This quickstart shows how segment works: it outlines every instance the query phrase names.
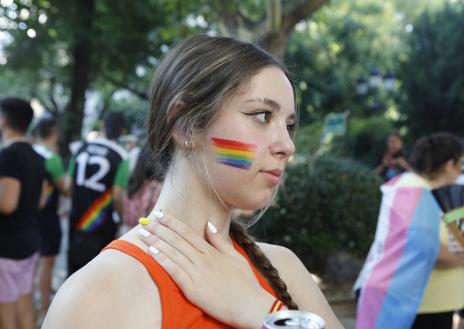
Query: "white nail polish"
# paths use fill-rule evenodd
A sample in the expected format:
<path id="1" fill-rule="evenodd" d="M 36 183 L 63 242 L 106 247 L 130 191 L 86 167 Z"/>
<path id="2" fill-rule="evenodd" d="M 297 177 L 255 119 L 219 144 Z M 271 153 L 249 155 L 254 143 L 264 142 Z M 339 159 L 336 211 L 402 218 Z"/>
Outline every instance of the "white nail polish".
<path id="1" fill-rule="evenodd" d="M 216 227 L 210 222 L 207 223 L 209 224 L 207 224 L 210 231 L 214 234 L 216 234 L 218 232 Z"/>
<path id="2" fill-rule="evenodd" d="M 153 246 L 151 246 L 148 248 L 151 253 L 156 255 L 157 254 L 159 253 L 159 250 Z"/>
<path id="3" fill-rule="evenodd" d="M 140 228 L 139 231 L 139 235 L 140 233 L 143 237 L 148 238 L 151 234 L 150 232 L 143 228 Z"/>
<path id="4" fill-rule="evenodd" d="M 155 210 L 154 215 L 157 219 L 161 219 L 164 215 L 163 212 L 159 210 L 160 211 L 156 211 Z"/>

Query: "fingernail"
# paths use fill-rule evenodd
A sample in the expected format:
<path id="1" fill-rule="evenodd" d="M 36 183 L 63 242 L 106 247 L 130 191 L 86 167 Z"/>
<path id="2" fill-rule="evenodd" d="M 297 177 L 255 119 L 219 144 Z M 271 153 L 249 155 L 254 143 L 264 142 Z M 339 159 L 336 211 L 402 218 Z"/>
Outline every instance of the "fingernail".
<path id="1" fill-rule="evenodd" d="M 151 234 L 150 232 L 143 228 L 140 228 L 139 230 L 139 234 L 140 234 L 144 237 L 146 238 L 150 236 Z"/>
<path id="2" fill-rule="evenodd" d="M 153 246 L 151 246 L 148 248 L 151 253 L 157 255 L 155 254 L 159 254 L 159 250 Z"/>
<path id="3" fill-rule="evenodd" d="M 139 220 L 139 224 L 144 225 L 148 225 L 150 223 L 150 219 L 145 217 L 141 217 Z"/>
<path id="4" fill-rule="evenodd" d="M 216 234 L 218 232 L 216 227 L 210 222 L 209 221 L 207 225 L 209 230 L 214 234 Z"/>
<path id="5" fill-rule="evenodd" d="M 164 215 L 162 211 L 160 210 L 154 212 L 154 216 L 158 219 L 164 218 L 163 217 Z"/>

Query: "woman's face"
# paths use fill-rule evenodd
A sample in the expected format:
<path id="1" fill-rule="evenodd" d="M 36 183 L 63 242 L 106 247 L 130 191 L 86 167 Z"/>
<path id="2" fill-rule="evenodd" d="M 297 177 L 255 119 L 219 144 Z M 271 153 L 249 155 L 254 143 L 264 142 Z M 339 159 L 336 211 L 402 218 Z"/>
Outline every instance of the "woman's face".
<path id="1" fill-rule="evenodd" d="M 402 148 L 402 141 L 398 136 L 394 135 L 390 135 L 388 138 L 387 142 L 387 146 L 390 152 L 394 153 L 400 151 Z"/>
<path id="2" fill-rule="evenodd" d="M 251 79 L 249 85 L 225 103 L 218 116 L 202 135 L 207 173 L 212 184 L 222 200 L 229 208 L 256 209 L 265 207 L 282 179 L 282 175 L 289 157 L 294 153 L 295 149 L 291 136 L 295 125 L 296 117 L 293 91 L 290 82 L 282 71 L 275 67 L 268 67 L 263 69 Z"/>

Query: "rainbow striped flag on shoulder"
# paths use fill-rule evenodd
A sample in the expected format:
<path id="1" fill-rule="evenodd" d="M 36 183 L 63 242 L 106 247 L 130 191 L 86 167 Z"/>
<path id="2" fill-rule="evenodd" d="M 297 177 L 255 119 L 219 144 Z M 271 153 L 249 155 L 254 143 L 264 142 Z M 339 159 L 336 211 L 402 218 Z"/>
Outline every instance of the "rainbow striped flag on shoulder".
<path id="1" fill-rule="evenodd" d="M 426 182 L 419 176 L 413 173 L 405 173 L 389 181 L 381 188 L 383 195 L 374 242 L 371 247 L 366 261 L 353 289 L 360 291 L 357 310 L 356 329 L 410 329 L 413 323 L 429 278 L 439 252 L 439 227 L 441 211 Z"/>

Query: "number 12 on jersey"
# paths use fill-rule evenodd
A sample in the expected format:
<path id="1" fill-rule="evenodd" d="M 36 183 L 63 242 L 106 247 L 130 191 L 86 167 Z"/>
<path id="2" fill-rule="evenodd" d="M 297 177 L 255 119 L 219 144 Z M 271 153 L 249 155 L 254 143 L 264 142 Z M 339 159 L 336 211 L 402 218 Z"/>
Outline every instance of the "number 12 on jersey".
<path id="1" fill-rule="evenodd" d="M 106 190 L 106 186 L 101 181 L 110 170 L 110 164 L 108 160 L 104 157 L 97 155 L 91 155 L 86 152 L 82 152 L 76 157 L 77 171 L 76 184 L 99 192 L 103 192 Z M 88 167 L 93 165 L 97 165 L 97 171 L 88 177 L 86 177 Z"/>

